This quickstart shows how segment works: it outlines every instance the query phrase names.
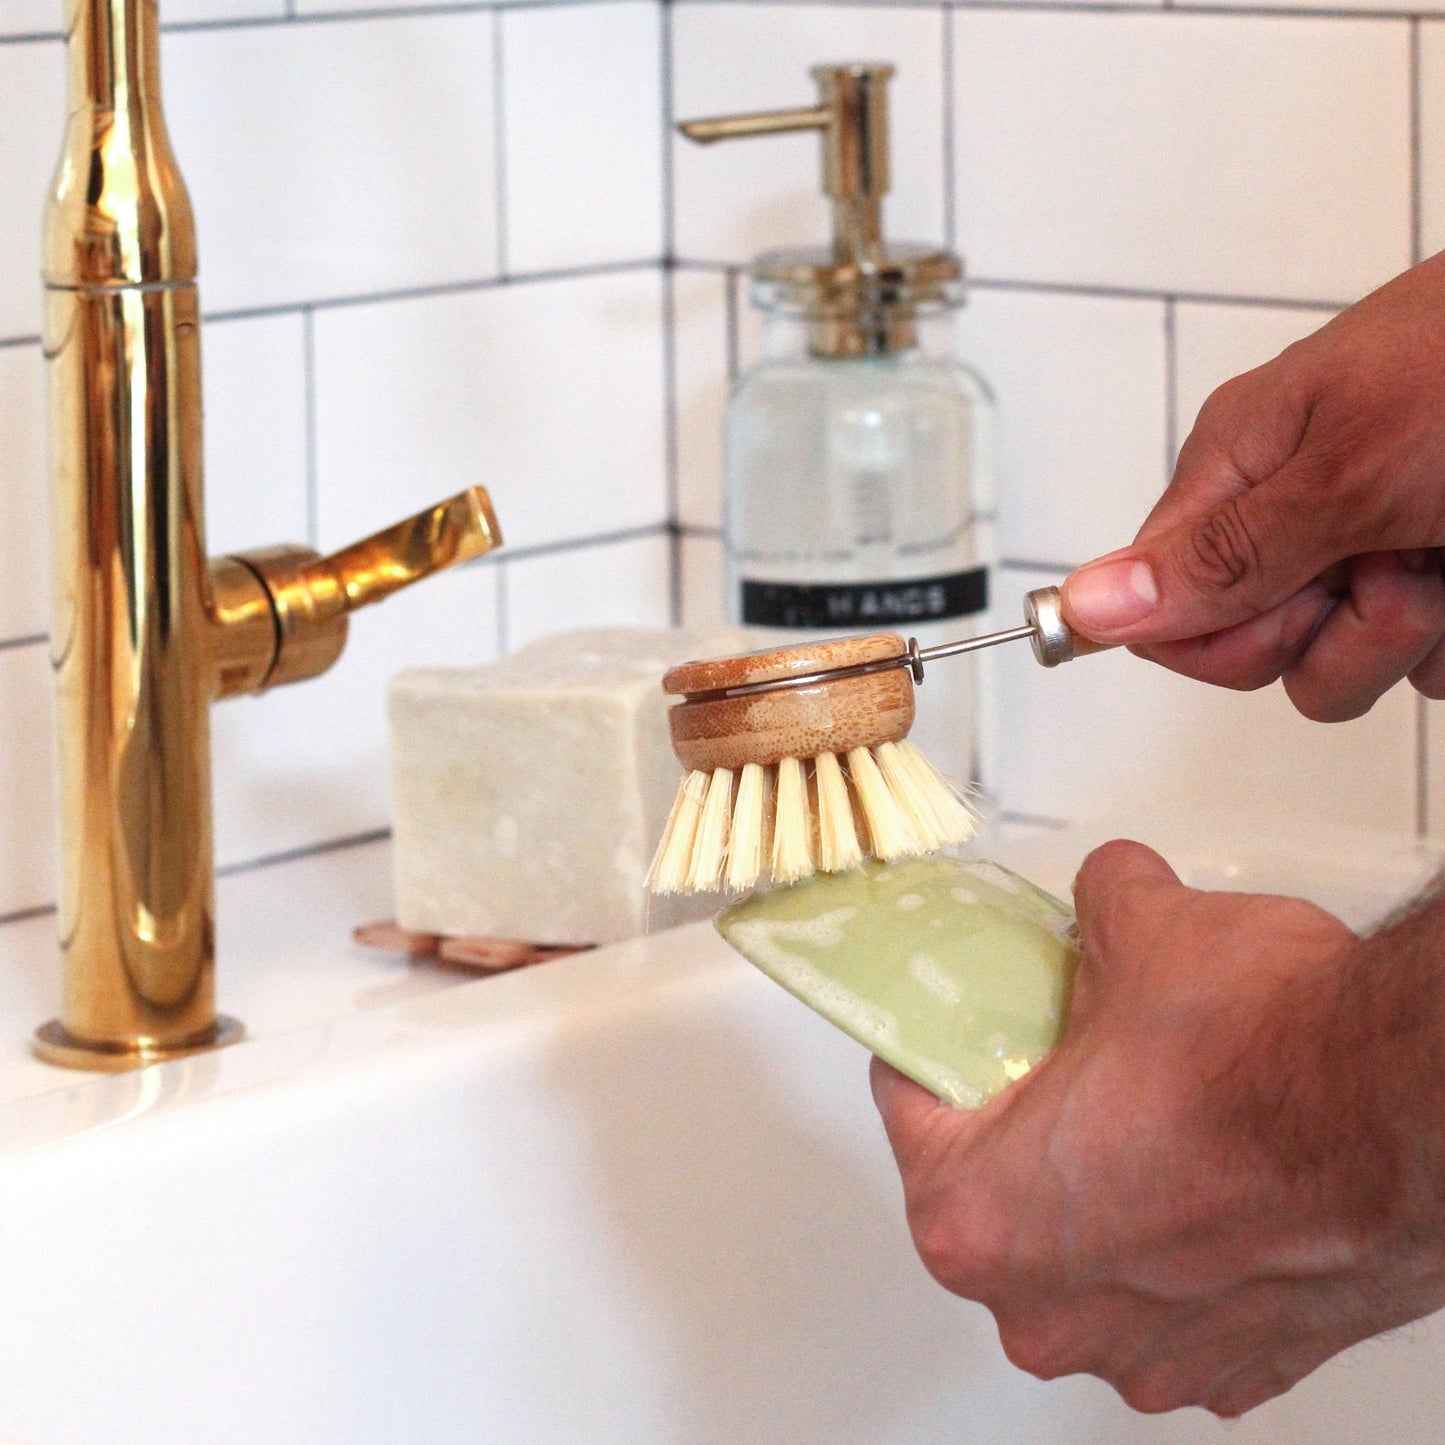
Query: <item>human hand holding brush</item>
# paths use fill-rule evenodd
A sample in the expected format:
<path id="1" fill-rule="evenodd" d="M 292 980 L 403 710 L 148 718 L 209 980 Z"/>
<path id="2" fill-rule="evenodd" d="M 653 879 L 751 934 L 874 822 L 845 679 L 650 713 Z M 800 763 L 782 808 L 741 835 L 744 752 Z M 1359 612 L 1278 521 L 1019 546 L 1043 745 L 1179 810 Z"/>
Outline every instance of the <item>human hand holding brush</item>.
<path id="1" fill-rule="evenodd" d="M 1189 891 L 1149 849 L 1114 843 L 1085 859 L 1074 893 L 1085 946 L 1070 1029 L 1055 1054 L 976 1115 L 953 1111 L 875 1059 L 874 1091 L 899 1162 L 915 1238 L 926 1264 L 947 1287 L 990 1305 L 1014 1362 L 1046 1378 L 1079 1370 L 1101 1375 L 1142 1411 L 1196 1404 L 1234 1416 L 1283 1391 L 1348 1344 L 1445 1306 L 1445 1008 L 1445 900 L 1427 900 L 1400 925 L 1361 941 L 1324 912 L 1293 900 Z M 1445 698 L 1445 254 L 1404 273 L 1271 362 L 1215 391 L 1182 449 L 1174 479 L 1130 546 L 1078 569 L 1062 584 L 1063 614 L 1081 632 L 1203 681 L 1248 690 L 1280 679 L 1298 710 L 1319 722 L 1358 717 L 1402 677 L 1428 697 Z"/>
<path id="2" fill-rule="evenodd" d="M 1445 256 L 1444 252 L 1398 277 L 1268 363 L 1225 384 L 1210 396 L 1180 453 L 1174 479 L 1130 546 L 1079 568 L 1062 585 L 1065 613 L 1084 634 L 1131 649 L 1182 674 L 1230 688 L 1253 690 L 1281 678 L 1295 706 L 1312 720 L 1337 721 L 1359 716 L 1403 676 L 1428 697 L 1445 698 L 1445 589 L 1440 558 L 1445 542 Z"/>

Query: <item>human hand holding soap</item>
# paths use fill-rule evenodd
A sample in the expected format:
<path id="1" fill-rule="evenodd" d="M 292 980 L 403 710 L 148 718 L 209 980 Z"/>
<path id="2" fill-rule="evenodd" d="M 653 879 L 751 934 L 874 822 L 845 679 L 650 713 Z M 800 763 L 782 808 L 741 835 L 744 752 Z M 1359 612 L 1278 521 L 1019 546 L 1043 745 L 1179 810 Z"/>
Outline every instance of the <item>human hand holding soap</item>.
<path id="1" fill-rule="evenodd" d="M 951 1110 L 883 1064 L 874 1062 L 874 1092 L 900 1167 L 913 1237 L 925 1264 L 945 1287 L 990 1307 L 1011 1361 L 1044 1379 L 1085 1371 L 1109 1381 L 1134 1408 L 1157 1412 L 1195 1403 L 1232 1417 L 1280 1393 L 1343 1348 L 1445 1305 L 1445 1075 L 1437 1060 L 1445 997 L 1438 980 L 1439 901 L 1393 928 L 1361 941 L 1336 918 L 1298 899 L 1189 890 L 1154 852 L 1117 841 L 1089 855 L 1074 887 L 1083 947 L 1066 1034 L 1044 1063 L 976 1114 Z"/>

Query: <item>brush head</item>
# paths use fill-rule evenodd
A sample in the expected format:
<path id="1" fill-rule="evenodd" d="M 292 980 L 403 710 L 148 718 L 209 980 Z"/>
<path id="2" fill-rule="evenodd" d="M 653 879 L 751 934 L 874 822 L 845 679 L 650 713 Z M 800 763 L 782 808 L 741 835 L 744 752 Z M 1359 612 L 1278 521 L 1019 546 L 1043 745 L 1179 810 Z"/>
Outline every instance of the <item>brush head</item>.
<path id="1" fill-rule="evenodd" d="M 915 654 L 896 634 L 873 634 L 684 664 L 664 675 L 664 690 L 681 699 L 668 712 L 674 752 L 689 772 L 681 785 L 649 874 L 649 887 L 658 894 L 749 888 L 760 882 L 786 885 L 815 873 L 848 871 L 870 856 L 886 860 L 929 852 L 969 838 L 977 819 L 961 796 L 905 738 L 914 719 L 913 677 L 906 660 Z M 882 670 L 817 677 L 841 668 L 876 667 Z"/>
<path id="2" fill-rule="evenodd" d="M 743 696 L 727 696 L 728 691 L 844 667 L 905 658 L 909 649 L 901 636 L 887 633 L 821 641 L 724 658 L 684 663 L 668 671 L 663 678 L 664 692 L 683 698 L 668 711 L 673 750 L 684 767 L 694 770 L 739 769 L 750 763 L 771 767 L 785 758 L 810 758 L 898 741 L 908 734 L 914 719 L 913 679 L 906 666 Z"/>

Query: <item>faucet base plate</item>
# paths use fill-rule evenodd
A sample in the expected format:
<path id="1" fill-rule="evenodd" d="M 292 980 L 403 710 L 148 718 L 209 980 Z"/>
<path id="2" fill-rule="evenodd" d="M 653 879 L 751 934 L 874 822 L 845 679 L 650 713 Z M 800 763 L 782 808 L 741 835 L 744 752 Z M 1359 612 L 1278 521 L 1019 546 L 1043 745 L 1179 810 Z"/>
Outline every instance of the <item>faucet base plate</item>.
<path id="1" fill-rule="evenodd" d="M 73 1069 L 106 1072 L 123 1072 L 233 1044 L 244 1038 L 244 1027 L 238 1020 L 219 1015 L 213 1024 L 202 1033 L 175 1043 L 165 1044 L 145 1038 L 129 1043 L 88 1040 L 72 1035 L 57 1018 L 37 1029 L 32 1047 L 36 1055 L 45 1062 Z"/>

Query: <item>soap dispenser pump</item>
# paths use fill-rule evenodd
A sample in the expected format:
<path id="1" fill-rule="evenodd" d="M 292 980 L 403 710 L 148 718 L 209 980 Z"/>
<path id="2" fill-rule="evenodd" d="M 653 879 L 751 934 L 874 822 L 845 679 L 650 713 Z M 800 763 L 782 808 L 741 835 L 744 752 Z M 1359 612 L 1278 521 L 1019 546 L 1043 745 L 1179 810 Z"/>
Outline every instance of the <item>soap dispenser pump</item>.
<path id="1" fill-rule="evenodd" d="M 681 132 L 699 143 L 816 129 L 822 135 L 823 189 L 832 204 L 833 235 L 830 246 L 764 251 L 751 265 L 752 300 L 765 316 L 763 355 L 732 387 L 724 423 L 724 501 L 725 607 L 729 620 L 763 630 L 759 645 L 790 645 L 806 634 L 889 630 L 911 632 L 923 646 L 966 635 L 987 610 L 992 542 L 992 402 L 986 385 L 954 356 L 952 316 L 963 303 L 961 261 L 946 249 L 885 239 L 882 211 L 890 181 L 888 84 L 895 71 L 888 63 L 816 66 L 819 102 L 811 107 L 683 122 Z M 953 670 L 914 730 L 925 751 L 959 782 L 980 779 L 978 722 L 988 712 L 979 695 L 986 682 L 977 660 Z"/>

